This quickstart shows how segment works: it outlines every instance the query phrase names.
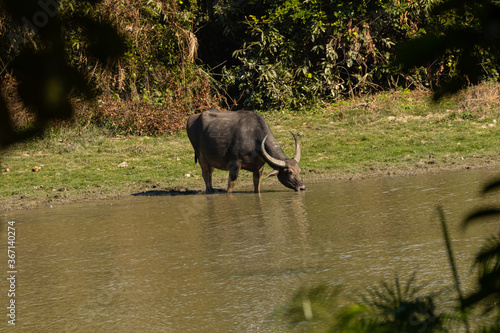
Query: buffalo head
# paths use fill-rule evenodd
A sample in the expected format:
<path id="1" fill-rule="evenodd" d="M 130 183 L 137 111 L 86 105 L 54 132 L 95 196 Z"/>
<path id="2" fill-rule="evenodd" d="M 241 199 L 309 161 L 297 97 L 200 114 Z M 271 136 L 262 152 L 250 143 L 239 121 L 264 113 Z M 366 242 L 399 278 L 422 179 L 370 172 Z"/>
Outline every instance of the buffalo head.
<path id="1" fill-rule="evenodd" d="M 265 149 L 265 143 L 267 136 L 263 139 L 261 146 L 261 150 L 264 158 L 269 165 L 275 169 L 268 175 L 268 177 L 276 175 L 278 179 L 283 185 L 296 191 L 302 190 L 306 190 L 306 187 L 303 183 L 300 177 L 300 169 L 299 165 L 301 154 L 300 144 L 297 137 L 294 133 L 290 132 L 293 136 L 295 141 L 295 149 L 296 151 L 294 157 L 291 159 L 287 159 L 283 160 L 272 157 Z"/>

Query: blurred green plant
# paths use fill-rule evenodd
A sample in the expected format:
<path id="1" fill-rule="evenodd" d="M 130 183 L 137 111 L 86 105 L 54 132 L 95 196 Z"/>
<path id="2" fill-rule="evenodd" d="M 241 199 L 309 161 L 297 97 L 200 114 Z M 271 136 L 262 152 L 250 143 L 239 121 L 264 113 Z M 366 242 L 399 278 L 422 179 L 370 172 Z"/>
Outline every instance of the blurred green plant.
<path id="1" fill-rule="evenodd" d="M 489 237 L 476 256 L 474 262 L 478 269 L 477 286 L 474 291 L 464 296 L 461 290 L 443 210 L 438 206 L 438 211 L 446 244 L 458 297 L 456 299 L 459 306 L 453 313 L 440 312 L 436 305 L 440 293 L 434 292 L 422 294 L 423 288 L 416 285 L 416 271 L 411 275 L 404 286 L 396 274 L 393 284 L 383 281 L 377 286 L 368 288 L 361 295 L 361 301 L 341 308 L 338 304 L 338 287 L 332 290 L 323 285 L 308 289 L 302 288 L 295 294 L 290 302 L 277 312 L 279 319 L 291 332 L 444 332 L 459 328 L 449 326 L 460 320 L 466 332 L 470 332 L 468 317 L 473 309 L 484 309 L 478 316 L 488 317 L 490 322 L 482 327 L 477 327 L 477 332 L 487 333 L 500 332 L 500 233 Z M 480 221 L 497 221 L 500 216 L 500 206 L 496 205 L 478 209 L 464 218 L 463 227 L 467 228 Z M 500 178 L 485 185 L 481 192 L 484 197 L 500 192 Z"/>
<path id="2" fill-rule="evenodd" d="M 311 331 L 323 331 L 334 325 L 334 319 L 332 316 L 337 306 L 337 301 L 339 290 L 336 288 L 330 288 L 325 285 L 321 285 L 311 288 L 303 288 L 299 289 L 290 301 L 282 308 L 276 311 L 276 318 L 282 320 L 285 326 L 293 332 L 306 330 Z"/>
<path id="3" fill-rule="evenodd" d="M 381 333 L 398 332 L 439 332 L 444 330 L 443 325 L 444 315 L 437 313 L 434 299 L 438 296 L 434 294 L 422 295 L 422 287 L 416 285 L 416 273 L 412 273 L 405 285 L 401 283 L 397 274 L 393 283 L 382 282 L 378 285 L 368 288 L 360 297 L 360 302 L 345 306 L 338 306 L 338 288 L 330 288 L 324 285 L 308 289 L 303 287 L 295 294 L 290 302 L 277 312 L 277 316 L 291 332 L 339 332 L 346 333 L 377 332 Z"/>
<path id="4" fill-rule="evenodd" d="M 484 305 L 487 312 L 495 311 L 497 319 L 500 322 L 500 233 L 489 237 L 476 256 L 475 263 L 478 269 L 478 290 L 464 298 L 463 305 L 466 307 L 472 307 Z M 481 221 L 500 221 L 500 207 L 499 205 L 481 208 L 467 216 L 463 223 L 463 227 L 468 227 Z M 485 186 L 482 191 L 482 196 L 490 196 L 494 193 L 500 191 L 500 178 Z"/>
<path id="5" fill-rule="evenodd" d="M 416 271 L 409 278 L 405 285 L 401 284 L 398 275 L 396 275 L 393 283 L 381 282 L 378 287 L 367 289 L 366 294 L 362 296 L 362 304 L 368 305 L 372 310 L 370 315 L 372 323 L 376 322 L 378 327 L 387 332 L 435 332 L 443 330 L 443 323 L 444 315 L 436 312 L 435 299 L 437 296 L 436 292 L 425 295 L 420 295 L 423 287 L 415 285 L 416 281 Z"/>

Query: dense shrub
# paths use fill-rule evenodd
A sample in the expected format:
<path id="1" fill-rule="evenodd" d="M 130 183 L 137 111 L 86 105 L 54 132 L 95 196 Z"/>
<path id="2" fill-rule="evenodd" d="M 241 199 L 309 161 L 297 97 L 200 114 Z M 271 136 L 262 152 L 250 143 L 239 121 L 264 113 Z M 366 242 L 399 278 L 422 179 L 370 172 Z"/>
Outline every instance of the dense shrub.
<path id="1" fill-rule="evenodd" d="M 88 68 L 77 68 L 72 65 L 67 55 L 65 27 L 69 25 L 80 30 L 90 41 L 86 50 L 90 56 L 94 57 L 102 63 L 110 63 L 119 59 L 125 50 L 125 42 L 110 22 L 103 19 L 93 19 L 87 15 L 66 17 L 59 15 L 59 2 L 54 0 L 42 1 L 32 0 L 20 2 L 0 0 L 0 60 L 3 66 L 0 76 L 0 83 L 4 90 L 0 97 L 0 147 L 2 148 L 15 142 L 31 138 L 42 133 L 51 121 L 71 118 L 73 111 L 71 96 L 78 95 L 86 99 L 94 97 L 93 86 L 87 79 Z M 21 103 L 35 120 L 23 129 L 14 127 L 15 113 L 18 109 L 11 105 Z M 6 87 L 13 77 L 17 96 L 10 96 Z M 79 4 L 92 7 L 94 2 L 81 0 Z"/>
<path id="2" fill-rule="evenodd" d="M 495 20 L 497 6 L 490 1 L 479 0 L 462 2 L 425 0 L 383 1 L 292 0 L 269 1 L 254 0 L 245 3 L 229 1 L 220 6 L 214 20 L 218 21 L 230 42 L 241 41 L 234 49 L 233 55 L 238 61 L 229 63 L 225 68 L 221 81 L 233 100 L 251 108 L 294 108 L 340 97 L 357 95 L 390 88 L 424 86 L 436 89 L 458 77 L 462 80 L 475 83 L 486 78 L 498 79 L 497 43 L 498 31 L 494 29 L 500 23 Z M 418 60 L 403 69 L 395 62 L 399 50 L 415 37 L 426 45 L 410 48 L 410 57 Z M 428 42 L 428 36 L 451 34 L 458 31 L 448 39 L 442 38 L 443 46 Z M 487 28 L 491 36 L 479 39 Z"/>
<path id="3" fill-rule="evenodd" d="M 242 47 L 233 54 L 240 60 L 240 64 L 226 69 L 224 78 L 229 85 L 236 85 L 243 94 L 244 103 L 251 107 L 265 108 L 296 107 L 322 100 L 336 98 L 341 95 L 353 95 L 398 85 L 400 77 L 397 69 L 389 66 L 393 56 L 395 45 L 409 35 L 417 33 L 422 17 L 425 13 L 424 2 L 418 2 L 398 4 L 379 1 L 346 2 L 342 1 L 314 1 L 282 0 L 268 5 L 265 13 L 260 16 L 250 15 L 245 18 L 246 34 Z"/>
<path id="4" fill-rule="evenodd" d="M 250 2 L 261 4 L 258 14 L 247 13 L 242 23 L 245 28 L 242 34 L 242 45 L 233 54 L 240 62 L 225 69 L 223 78 L 227 91 L 238 91 L 242 96 L 243 104 L 249 107 L 266 108 L 296 107 L 321 101 L 334 99 L 345 95 L 350 96 L 401 85 L 409 84 L 408 77 L 402 74 L 397 67 L 391 66 L 394 57 L 397 44 L 420 32 L 421 26 L 425 24 L 430 1 L 387 2 L 381 1 L 359 1 L 355 2 L 335 1 L 314 1 L 283 0 L 275 2 L 257 1 Z"/>

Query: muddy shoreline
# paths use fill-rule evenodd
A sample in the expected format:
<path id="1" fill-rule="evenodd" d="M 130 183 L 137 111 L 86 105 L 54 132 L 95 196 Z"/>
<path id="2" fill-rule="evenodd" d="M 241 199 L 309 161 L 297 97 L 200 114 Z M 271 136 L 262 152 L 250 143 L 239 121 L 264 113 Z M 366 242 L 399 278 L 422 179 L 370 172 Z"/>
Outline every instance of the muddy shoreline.
<path id="1" fill-rule="evenodd" d="M 89 203 L 107 200 L 115 200 L 126 197 L 135 196 L 166 196 L 189 195 L 204 195 L 203 179 L 198 179 L 198 186 L 186 187 L 182 185 L 183 179 L 179 179 L 179 186 L 171 187 L 164 187 L 146 184 L 134 186 L 126 186 L 108 191 L 95 191 L 91 192 L 65 191 L 49 198 L 45 197 L 14 196 L 1 199 L 0 204 L 4 215 L 8 212 L 46 207 L 51 207 L 55 205 L 64 205 L 78 203 Z M 498 175 L 500 179 L 500 155 L 494 158 L 471 158 L 466 161 L 460 160 L 447 163 L 432 163 L 417 166 L 395 167 L 391 166 L 381 169 L 372 169 L 361 172 L 350 173 L 341 170 L 329 171 L 310 169 L 304 168 L 302 174 L 305 183 L 342 180 L 351 180 L 355 181 L 378 177 L 400 177 L 436 173 L 483 169 L 488 172 L 498 170 Z M 235 195 L 242 192 L 252 192 L 251 178 L 242 177 L 238 181 Z M 263 185 L 262 189 L 264 194 L 267 186 L 279 186 L 277 181 L 268 180 Z M 220 189 L 219 193 L 225 193 L 224 189 Z"/>

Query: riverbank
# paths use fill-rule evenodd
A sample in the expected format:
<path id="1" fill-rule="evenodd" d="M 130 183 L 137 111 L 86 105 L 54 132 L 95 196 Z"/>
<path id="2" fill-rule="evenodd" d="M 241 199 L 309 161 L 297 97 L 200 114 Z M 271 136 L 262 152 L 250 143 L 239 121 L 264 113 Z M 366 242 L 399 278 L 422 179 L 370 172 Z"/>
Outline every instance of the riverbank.
<path id="1" fill-rule="evenodd" d="M 298 134 L 302 147 L 301 169 L 305 183 L 325 179 L 347 179 L 393 175 L 406 175 L 471 168 L 500 167 L 500 123 L 500 110 L 495 99 L 468 93 L 434 104 L 429 101 L 429 96 L 421 92 L 394 91 L 320 107 L 301 112 L 267 112 L 263 114 L 287 155 L 294 155 L 294 141 L 288 130 Z M 139 136 L 110 136 L 106 130 L 90 126 L 83 128 L 57 127 L 50 129 L 42 139 L 15 145 L 1 154 L 0 203 L 2 211 L 32 208 L 56 204 L 93 201 L 140 194 L 159 195 L 197 193 L 204 188 L 200 166 L 194 164 L 193 151 L 184 130 L 176 134 L 155 137 Z M 251 192 L 253 188 L 250 172 L 241 171 L 235 191 Z M 227 172 L 215 171 L 214 187 L 226 188 Z M 262 191 L 273 184 L 278 184 L 277 179 L 263 179 Z M 266 165 L 265 173 L 271 170 Z"/>

